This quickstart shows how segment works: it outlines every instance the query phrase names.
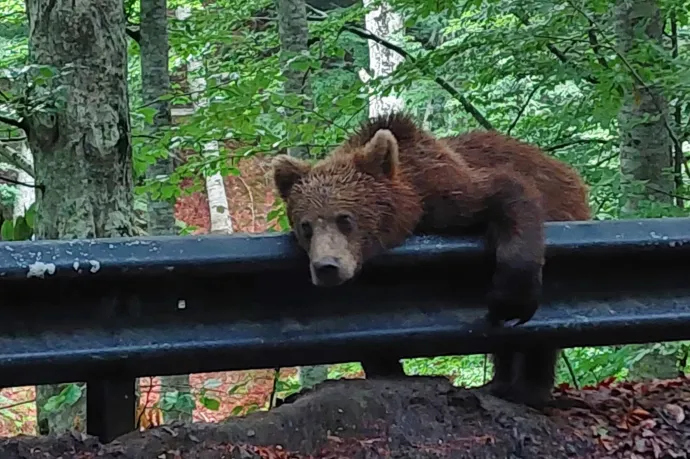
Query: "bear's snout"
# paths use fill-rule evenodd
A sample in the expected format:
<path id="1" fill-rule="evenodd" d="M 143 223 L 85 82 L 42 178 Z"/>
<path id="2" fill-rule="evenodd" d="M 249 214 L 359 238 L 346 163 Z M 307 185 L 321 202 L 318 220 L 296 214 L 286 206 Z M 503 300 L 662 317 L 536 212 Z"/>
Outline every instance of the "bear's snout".
<path id="1" fill-rule="evenodd" d="M 341 262 L 339 258 L 331 256 L 326 256 L 316 260 L 312 261 L 311 265 L 312 277 L 312 282 L 318 286 L 335 286 L 340 284 L 346 279 L 342 279 L 341 272 Z"/>

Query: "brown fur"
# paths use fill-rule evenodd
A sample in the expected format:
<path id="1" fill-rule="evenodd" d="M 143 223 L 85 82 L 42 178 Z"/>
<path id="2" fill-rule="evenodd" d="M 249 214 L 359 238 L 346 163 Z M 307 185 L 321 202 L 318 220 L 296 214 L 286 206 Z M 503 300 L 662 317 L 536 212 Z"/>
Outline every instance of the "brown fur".
<path id="1" fill-rule="evenodd" d="M 474 132 L 439 140 L 421 129 L 406 115 L 396 114 L 371 120 L 327 157 L 314 165 L 283 155 L 274 159 L 274 178 L 279 193 L 286 203 L 289 220 L 301 245 L 310 255 L 312 279 L 315 285 L 336 285 L 354 278 L 364 262 L 384 250 L 401 244 L 413 232 L 461 233 L 471 227 L 483 227 L 496 254 L 496 267 L 489 299 L 489 319 L 494 323 L 514 319 L 522 323 L 530 319 L 536 310 L 541 290 L 541 271 L 544 260 L 543 221 L 585 220 L 590 218 L 586 188 L 579 176 L 568 166 L 544 154 L 536 147 L 494 132 Z M 495 355 L 496 373 L 493 387 L 499 395 L 537 404 L 546 397 L 545 390 L 550 391 L 557 350 L 534 349 L 520 355 L 509 351 Z"/>

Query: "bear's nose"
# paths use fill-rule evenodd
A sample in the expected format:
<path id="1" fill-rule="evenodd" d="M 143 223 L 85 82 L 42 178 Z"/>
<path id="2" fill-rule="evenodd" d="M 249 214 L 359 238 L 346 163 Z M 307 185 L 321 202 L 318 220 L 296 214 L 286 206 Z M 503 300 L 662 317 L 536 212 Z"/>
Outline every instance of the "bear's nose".
<path id="1" fill-rule="evenodd" d="M 312 263 L 314 273 L 320 284 L 325 285 L 333 285 L 339 283 L 339 278 L 340 264 L 338 259 L 334 257 L 324 257 Z"/>

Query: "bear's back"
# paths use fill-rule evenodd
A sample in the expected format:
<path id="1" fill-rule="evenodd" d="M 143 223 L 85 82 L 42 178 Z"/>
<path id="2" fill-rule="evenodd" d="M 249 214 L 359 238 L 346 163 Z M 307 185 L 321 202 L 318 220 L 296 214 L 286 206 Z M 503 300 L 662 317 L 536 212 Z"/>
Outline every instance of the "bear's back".
<path id="1" fill-rule="evenodd" d="M 586 220 L 591 219 L 586 186 L 576 171 L 564 163 L 548 156 L 537 147 L 495 132 L 485 131 L 476 131 L 442 139 L 451 150 L 460 155 L 472 169 L 489 169 L 506 168 L 523 177 L 531 179 L 536 185 L 542 196 L 542 201 L 549 221 Z"/>

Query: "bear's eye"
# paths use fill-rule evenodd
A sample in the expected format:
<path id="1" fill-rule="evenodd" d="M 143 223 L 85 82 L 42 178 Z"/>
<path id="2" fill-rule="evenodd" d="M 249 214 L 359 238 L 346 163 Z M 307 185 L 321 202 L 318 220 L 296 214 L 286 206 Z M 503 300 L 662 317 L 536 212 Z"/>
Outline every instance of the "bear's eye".
<path id="1" fill-rule="evenodd" d="M 342 233 L 347 234 L 351 232 L 354 228 L 354 219 L 351 214 L 341 213 L 336 218 L 336 223 L 339 229 Z"/>
<path id="2" fill-rule="evenodd" d="M 303 237 L 306 239 L 310 239 L 312 236 L 313 232 L 311 224 L 307 221 L 303 221 L 300 225 L 300 229 Z"/>

